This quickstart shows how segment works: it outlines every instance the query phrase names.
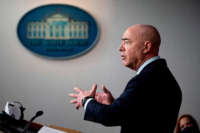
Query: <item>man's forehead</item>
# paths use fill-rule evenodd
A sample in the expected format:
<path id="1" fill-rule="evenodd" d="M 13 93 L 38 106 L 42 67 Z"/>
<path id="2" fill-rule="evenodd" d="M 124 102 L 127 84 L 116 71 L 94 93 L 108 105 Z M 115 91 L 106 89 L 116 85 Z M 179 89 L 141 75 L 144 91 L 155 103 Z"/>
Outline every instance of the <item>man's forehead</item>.
<path id="1" fill-rule="evenodd" d="M 121 40 L 134 40 L 135 36 L 135 32 L 129 28 L 124 32 L 124 33 Z"/>
<path id="2" fill-rule="evenodd" d="M 127 29 L 123 34 L 122 38 L 129 38 L 130 40 L 131 33 L 129 29 Z"/>

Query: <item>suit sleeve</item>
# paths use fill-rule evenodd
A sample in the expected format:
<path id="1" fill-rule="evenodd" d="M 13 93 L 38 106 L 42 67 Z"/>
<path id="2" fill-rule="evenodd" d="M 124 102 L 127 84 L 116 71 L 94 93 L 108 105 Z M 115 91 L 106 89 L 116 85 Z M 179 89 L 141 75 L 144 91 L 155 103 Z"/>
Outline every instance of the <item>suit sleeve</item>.
<path id="1" fill-rule="evenodd" d="M 100 123 L 106 126 L 117 126 L 122 125 L 122 123 L 126 121 L 129 117 L 130 116 L 134 115 L 133 114 L 137 109 L 137 98 L 138 96 L 136 94 L 137 92 L 135 88 L 137 88 L 133 85 L 135 84 L 127 85 L 127 86 L 125 90 L 121 95 L 121 96 L 114 101 L 111 105 L 107 105 L 101 104 L 94 100 L 90 101 L 87 106 L 84 117 L 84 120 L 92 121 L 95 122 Z"/>

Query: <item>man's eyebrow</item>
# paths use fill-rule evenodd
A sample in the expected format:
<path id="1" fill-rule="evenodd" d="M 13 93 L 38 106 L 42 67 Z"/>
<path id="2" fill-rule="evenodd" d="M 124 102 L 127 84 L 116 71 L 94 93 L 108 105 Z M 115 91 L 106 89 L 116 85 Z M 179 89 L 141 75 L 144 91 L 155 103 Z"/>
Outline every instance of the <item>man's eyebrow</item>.
<path id="1" fill-rule="evenodd" d="M 123 38 L 120 40 L 124 41 L 127 40 L 131 40 L 128 38 Z"/>

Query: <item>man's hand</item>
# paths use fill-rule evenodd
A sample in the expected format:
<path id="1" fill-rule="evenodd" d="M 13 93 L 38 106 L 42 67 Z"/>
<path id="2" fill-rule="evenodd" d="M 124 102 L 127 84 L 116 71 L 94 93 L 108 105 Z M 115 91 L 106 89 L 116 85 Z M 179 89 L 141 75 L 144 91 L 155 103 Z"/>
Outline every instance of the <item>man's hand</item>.
<path id="1" fill-rule="evenodd" d="M 87 91 L 85 91 L 80 88 L 74 88 L 74 90 L 78 93 L 70 93 L 69 96 L 74 98 L 76 99 L 71 100 L 70 103 L 72 104 L 76 104 L 76 109 L 78 109 L 83 106 L 82 103 L 82 99 L 88 96 L 93 97 L 95 97 L 97 86 L 98 85 L 94 84 L 91 90 Z"/>
<path id="2" fill-rule="evenodd" d="M 114 100 L 114 99 L 111 93 L 108 89 L 107 90 L 103 84 L 101 89 L 104 91 L 100 93 L 101 92 L 97 92 L 95 96 L 95 100 L 100 103 L 103 104 L 110 105 Z"/>

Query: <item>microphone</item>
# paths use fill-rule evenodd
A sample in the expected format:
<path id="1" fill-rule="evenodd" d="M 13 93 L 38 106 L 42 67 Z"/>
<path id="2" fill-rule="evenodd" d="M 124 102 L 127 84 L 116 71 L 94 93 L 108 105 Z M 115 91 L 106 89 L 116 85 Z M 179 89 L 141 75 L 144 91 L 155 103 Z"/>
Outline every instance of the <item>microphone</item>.
<path id="1" fill-rule="evenodd" d="M 32 117 L 28 123 L 28 125 L 27 123 L 23 131 L 22 132 L 22 133 L 26 133 L 28 129 L 34 120 L 38 117 L 42 115 L 43 115 L 43 111 L 40 111 L 36 112 L 35 116 Z"/>

